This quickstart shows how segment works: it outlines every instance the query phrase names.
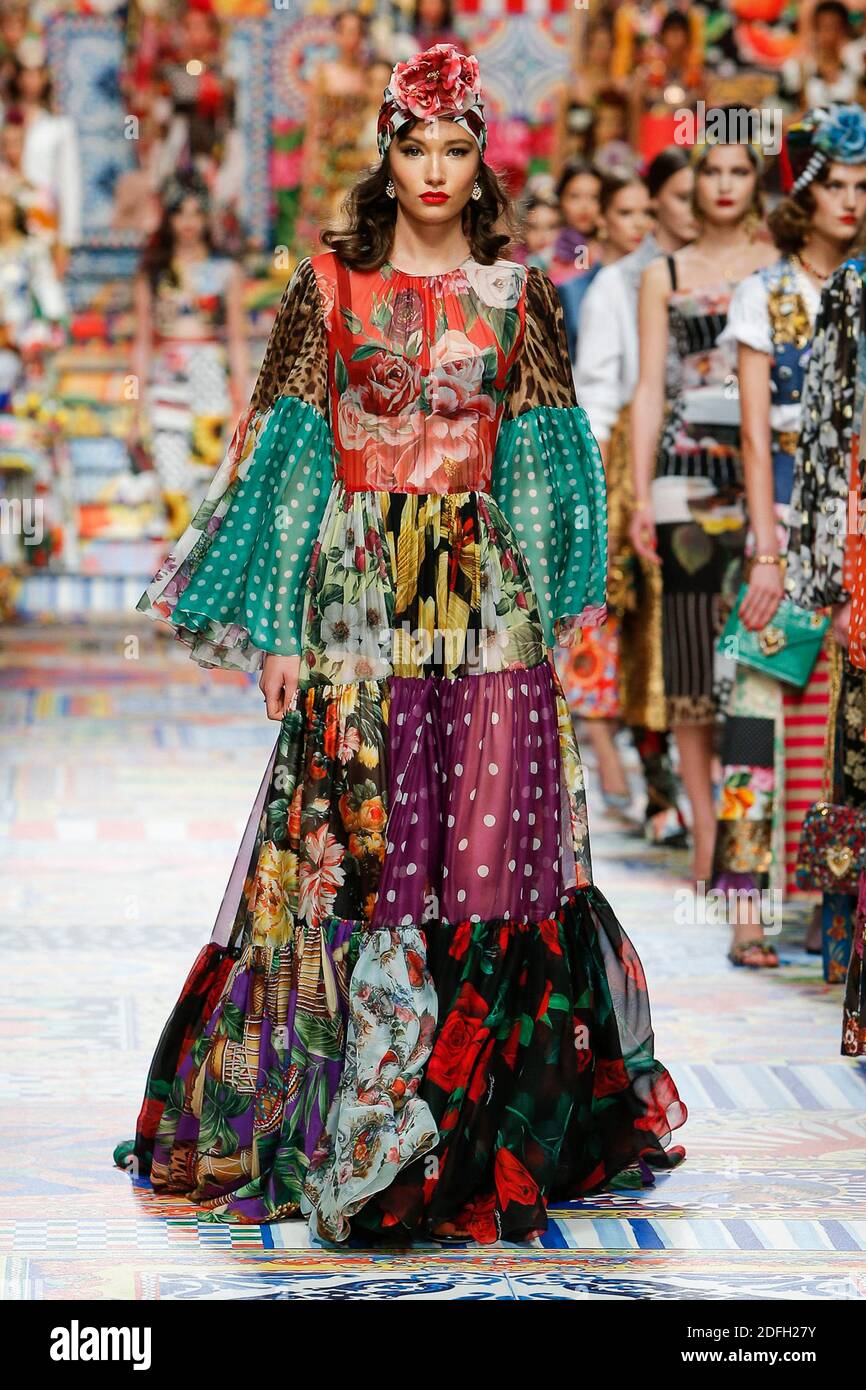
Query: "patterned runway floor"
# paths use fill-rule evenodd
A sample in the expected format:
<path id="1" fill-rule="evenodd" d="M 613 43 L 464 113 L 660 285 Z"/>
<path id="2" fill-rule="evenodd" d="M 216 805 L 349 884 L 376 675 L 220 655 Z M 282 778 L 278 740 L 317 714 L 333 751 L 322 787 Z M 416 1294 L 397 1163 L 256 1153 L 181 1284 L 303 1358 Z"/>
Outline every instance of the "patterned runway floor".
<path id="1" fill-rule="evenodd" d="M 0 632 L 0 855 L 0 1020 L 4 1042 L 0 1084 L 0 1295 L 6 1299 L 439 1298 L 528 1299 L 854 1299 L 866 1297 L 866 1065 L 839 1054 L 841 988 L 823 984 L 819 960 L 801 951 L 802 922 L 788 923 L 781 939 L 782 969 L 752 974 L 727 964 L 725 928 L 677 924 L 675 892 L 684 886 L 685 857 L 664 857 L 590 807 L 595 877 L 637 945 L 648 975 L 658 1054 L 673 1073 L 691 1114 L 676 1139 L 688 1148 L 687 1163 L 649 1188 L 622 1188 L 555 1210 L 548 1235 L 533 1246 L 312 1249 L 302 1222 L 243 1228 L 200 1221 L 192 1204 L 155 1195 L 112 1164 L 112 1147 L 132 1134 L 152 1049 L 195 955 L 207 940 L 277 726 L 265 720 L 255 679 L 197 668 L 178 643 L 136 615 L 122 625 L 21 626 Z"/>

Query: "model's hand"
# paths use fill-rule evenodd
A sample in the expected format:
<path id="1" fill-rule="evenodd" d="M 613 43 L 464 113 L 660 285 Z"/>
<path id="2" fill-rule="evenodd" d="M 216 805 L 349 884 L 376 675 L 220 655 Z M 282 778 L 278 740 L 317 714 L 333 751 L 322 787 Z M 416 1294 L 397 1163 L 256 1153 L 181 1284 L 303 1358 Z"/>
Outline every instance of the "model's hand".
<path id="1" fill-rule="evenodd" d="M 629 538 L 638 556 L 643 559 L 658 565 L 662 562 L 657 553 L 657 542 L 655 524 L 652 509 L 649 502 L 636 506 L 629 525 Z"/>
<path id="2" fill-rule="evenodd" d="M 831 630 L 836 643 L 842 648 L 847 650 L 849 643 L 849 628 L 851 612 L 851 603 L 849 599 L 843 604 L 833 605 L 832 610 Z"/>
<path id="3" fill-rule="evenodd" d="M 740 617 L 745 628 L 750 631 L 760 631 L 770 623 L 784 595 L 784 587 L 781 570 L 778 565 L 761 564 L 753 566 L 747 591 L 740 608 Z"/>
<path id="4" fill-rule="evenodd" d="M 298 683 L 300 670 L 300 656 L 284 657 L 276 654 L 268 653 L 265 658 L 259 683 L 259 687 L 265 697 L 268 719 L 281 720 L 291 704 Z"/>

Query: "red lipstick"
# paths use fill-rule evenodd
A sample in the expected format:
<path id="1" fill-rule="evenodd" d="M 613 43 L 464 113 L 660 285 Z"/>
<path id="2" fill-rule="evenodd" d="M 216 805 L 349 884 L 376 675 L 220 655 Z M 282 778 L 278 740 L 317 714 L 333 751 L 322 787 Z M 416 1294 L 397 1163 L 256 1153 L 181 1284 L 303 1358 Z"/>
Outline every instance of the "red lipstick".
<path id="1" fill-rule="evenodd" d="M 449 195 L 443 192 L 429 191 L 420 195 L 422 201 L 428 204 L 441 204 L 449 200 Z"/>

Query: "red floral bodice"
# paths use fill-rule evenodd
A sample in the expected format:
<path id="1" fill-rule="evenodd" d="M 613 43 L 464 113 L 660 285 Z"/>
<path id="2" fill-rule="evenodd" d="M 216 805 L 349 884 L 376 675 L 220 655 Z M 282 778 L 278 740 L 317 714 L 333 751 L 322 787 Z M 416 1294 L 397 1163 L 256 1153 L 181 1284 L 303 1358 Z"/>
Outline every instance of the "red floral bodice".
<path id="1" fill-rule="evenodd" d="M 493 457 L 509 371 L 519 349 L 524 328 L 526 268 L 506 260 L 487 267 L 470 258 L 454 270 L 431 276 L 413 276 L 386 263 L 377 271 L 351 271 L 331 252 L 312 257 L 328 339 L 330 417 L 337 458 L 337 475 L 346 489 L 444 493 L 465 490 L 490 491 Z"/>

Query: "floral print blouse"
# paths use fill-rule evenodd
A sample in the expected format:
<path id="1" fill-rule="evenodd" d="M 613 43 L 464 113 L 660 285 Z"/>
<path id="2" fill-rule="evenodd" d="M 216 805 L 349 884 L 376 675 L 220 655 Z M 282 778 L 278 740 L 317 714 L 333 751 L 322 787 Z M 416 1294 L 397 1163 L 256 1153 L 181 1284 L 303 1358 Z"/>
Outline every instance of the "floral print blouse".
<path id="1" fill-rule="evenodd" d="M 849 494 L 859 495 L 859 427 L 866 397 L 866 301 L 864 294 L 865 256 L 851 257 L 831 275 L 823 290 L 804 388 L 802 426 L 794 464 L 786 587 L 796 602 L 812 609 L 847 601 L 850 591 L 850 565 L 847 561 Z"/>
<path id="2" fill-rule="evenodd" d="M 518 348 L 525 317 L 525 269 L 519 265 L 481 266 L 470 259 L 452 272 L 427 278 L 385 268 L 352 276 L 335 255 L 315 257 L 313 263 L 323 304 L 329 347 L 329 394 L 340 478 L 346 487 L 436 493 L 478 489 L 489 492 L 495 444 L 504 405 L 506 382 Z"/>
<path id="3" fill-rule="evenodd" d="M 350 270 L 332 251 L 301 260 L 285 292 L 248 410 L 196 515 L 139 601 L 139 610 L 170 620 L 198 663 L 257 670 L 266 651 L 290 656 L 301 651 L 304 596 L 318 532 L 332 489 L 436 493 L 476 490 L 491 494 L 527 560 L 547 645 L 572 643 L 583 628 L 605 620 L 607 527 L 605 480 L 599 450 L 576 396 L 557 291 L 542 271 L 502 259 L 487 267 L 470 257 L 452 271 L 428 276 L 410 275 L 387 262 L 375 271 Z"/>
<path id="4" fill-rule="evenodd" d="M 227 257 L 209 256 L 197 262 L 188 262 L 185 267 L 186 284 L 178 283 L 169 272 L 163 271 L 159 277 L 153 303 L 154 331 L 157 339 L 191 338 L 198 339 L 210 338 L 219 339 L 224 333 L 226 321 L 226 299 L 235 263 Z"/>

